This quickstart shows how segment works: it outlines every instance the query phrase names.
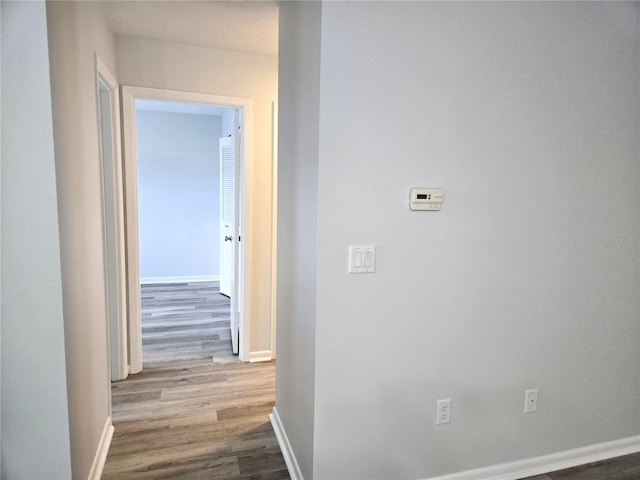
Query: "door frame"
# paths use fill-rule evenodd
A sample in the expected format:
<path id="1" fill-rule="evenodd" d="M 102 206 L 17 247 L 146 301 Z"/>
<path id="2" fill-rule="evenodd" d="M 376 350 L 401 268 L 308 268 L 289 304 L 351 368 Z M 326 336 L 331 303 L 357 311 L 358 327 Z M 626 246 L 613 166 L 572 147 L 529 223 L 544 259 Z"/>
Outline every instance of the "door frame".
<path id="1" fill-rule="evenodd" d="M 121 157 L 120 113 L 119 83 L 98 55 L 94 53 L 94 62 L 96 86 L 96 100 L 101 183 L 101 193 L 103 221 L 106 317 L 107 321 L 107 338 L 109 358 L 110 380 L 114 381 L 126 378 L 128 371 L 127 332 L 125 244 L 123 176 Z M 103 145 L 105 139 L 103 133 L 108 130 L 109 151 L 108 159 L 104 154 Z M 108 112 L 103 112 L 101 92 L 108 94 Z"/>
<path id="2" fill-rule="evenodd" d="M 136 151 L 136 122 L 135 99 L 144 99 L 204 104 L 228 108 L 238 108 L 242 111 L 241 120 L 243 136 L 243 174 L 241 180 L 242 190 L 240 226 L 242 234 L 242 240 L 239 247 L 241 262 L 237 282 L 240 286 L 238 302 L 240 333 L 239 357 L 241 361 L 249 361 L 250 317 L 245 313 L 251 311 L 249 305 L 251 284 L 250 235 L 247 219 L 251 219 L 250 206 L 250 196 L 251 188 L 245 188 L 251 185 L 251 150 L 252 100 L 245 98 L 122 85 L 121 95 L 123 119 L 124 173 L 127 273 L 129 333 L 129 373 L 139 373 L 142 369 L 142 349 L 141 326 L 138 202 L 138 165 Z"/>
<path id="3" fill-rule="evenodd" d="M 272 101 L 272 197 L 271 240 L 272 244 L 271 259 L 271 301 L 270 305 L 271 311 L 270 337 L 271 353 L 272 360 L 276 358 L 276 314 L 277 310 L 276 306 L 277 296 L 277 219 L 278 197 L 278 101 Z"/>

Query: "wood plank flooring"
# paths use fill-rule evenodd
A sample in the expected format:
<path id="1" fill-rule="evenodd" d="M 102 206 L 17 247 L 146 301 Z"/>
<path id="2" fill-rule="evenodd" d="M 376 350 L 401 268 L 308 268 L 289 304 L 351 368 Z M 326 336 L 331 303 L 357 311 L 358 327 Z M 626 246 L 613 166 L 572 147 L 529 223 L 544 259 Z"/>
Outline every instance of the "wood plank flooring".
<path id="1" fill-rule="evenodd" d="M 225 479 L 284 480 L 289 478 L 284 461 L 268 418 L 273 408 L 275 395 L 275 363 L 241 363 L 231 352 L 228 299 L 219 294 L 217 283 L 142 286 L 143 332 L 143 372 L 112 384 L 113 417 L 115 430 L 102 478 L 106 480 L 143 479 Z"/>
<path id="2" fill-rule="evenodd" d="M 640 453 L 636 453 L 576 467 L 527 478 L 522 480 L 640 480 Z"/>
<path id="3" fill-rule="evenodd" d="M 200 282 L 187 284 L 174 284 L 142 285 L 141 296 L 143 352 L 143 365 L 175 360 L 194 359 L 209 359 L 213 358 L 217 361 L 238 361 L 238 357 L 232 354 L 229 323 L 229 298 L 219 293 L 219 286 L 217 282 Z"/>

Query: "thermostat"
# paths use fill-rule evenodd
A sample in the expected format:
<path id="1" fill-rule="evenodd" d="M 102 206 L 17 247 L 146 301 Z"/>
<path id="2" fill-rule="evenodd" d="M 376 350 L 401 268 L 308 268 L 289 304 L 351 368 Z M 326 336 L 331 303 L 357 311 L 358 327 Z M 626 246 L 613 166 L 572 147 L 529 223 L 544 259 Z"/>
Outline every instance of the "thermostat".
<path id="1" fill-rule="evenodd" d="M 427 188 L 419 188 L 415 187 L 410 189 L 410 209 L 416 211 L 439 211 L 441 208 L 443 200 L 443 193 L 441 189 Z"/>

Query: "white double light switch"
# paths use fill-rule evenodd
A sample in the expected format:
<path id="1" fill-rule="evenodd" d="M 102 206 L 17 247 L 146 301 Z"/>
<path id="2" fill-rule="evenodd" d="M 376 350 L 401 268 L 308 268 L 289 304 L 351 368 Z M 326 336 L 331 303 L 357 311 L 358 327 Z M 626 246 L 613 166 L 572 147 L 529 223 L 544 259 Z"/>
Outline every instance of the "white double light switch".
<path id="1" fill-rule="evenodd" d="M 375 270 L 375 246 L 371 245 L 349 245 L 349 256 L 348 273 L 373 273 Z"/>

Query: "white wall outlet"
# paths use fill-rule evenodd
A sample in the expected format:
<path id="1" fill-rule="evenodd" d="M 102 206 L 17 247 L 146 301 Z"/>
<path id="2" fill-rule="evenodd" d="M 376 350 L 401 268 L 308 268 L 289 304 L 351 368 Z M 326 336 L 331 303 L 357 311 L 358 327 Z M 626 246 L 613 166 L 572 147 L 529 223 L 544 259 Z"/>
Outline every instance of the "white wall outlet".
<path id="1" fill-rule="evenodd" d="M 450 423 L 451 407 L 451 398 L 447 399 L 441 399 L 437 401 L 437 409 L 436 424 L 445 424 Z"/>
<path id="2" fill-rule="evenodd" d="M 537 408 L 538 394 L 538 389 L 533 389 L 525 391 L 525 402 L 524 413 L 531 413 L 536 412 Z"/>

